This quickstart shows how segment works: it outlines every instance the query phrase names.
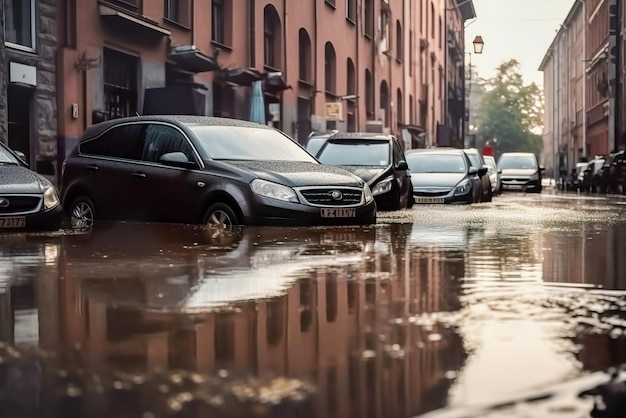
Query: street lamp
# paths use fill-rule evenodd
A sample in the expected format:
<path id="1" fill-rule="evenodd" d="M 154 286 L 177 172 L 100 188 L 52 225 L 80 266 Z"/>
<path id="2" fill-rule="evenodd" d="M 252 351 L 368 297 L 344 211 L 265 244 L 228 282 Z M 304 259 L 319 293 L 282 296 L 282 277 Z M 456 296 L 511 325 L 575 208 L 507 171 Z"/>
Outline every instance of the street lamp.
<path id="1" fill-rule="evenodd" d="M 471 110 L 470 112 L 470 98 L 472 78 L 472 52 L 466 52 L 466 54 L 469 54 L 469 72 L 468 84 L 465 93 L 466 97 L 464 101 L 466 108 L 466 112 L 464 115 L 464 130 L 465 132 L 465 127 L 469 126 Z M 475 54 L 482 54 L 484 46 L 484 42 L 482 36 L 478 35 L 473 39 L 473 48 Z M 474 140 L 471 145 L 466 131 L 465 133 L 465 148 L 469 147 L 470 145 L 475 146 Z"/>

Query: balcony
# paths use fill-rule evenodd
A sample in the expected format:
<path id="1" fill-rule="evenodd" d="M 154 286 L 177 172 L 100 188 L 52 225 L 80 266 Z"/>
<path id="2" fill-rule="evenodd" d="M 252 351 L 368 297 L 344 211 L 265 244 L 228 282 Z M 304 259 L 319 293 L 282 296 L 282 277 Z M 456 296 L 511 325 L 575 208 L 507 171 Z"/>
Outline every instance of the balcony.
<path id="1" fill-rule="evenodd" d="M 165 37 L 171 35 L 170 31 L 162 27 L 156 22 L 151 20 L 140 14 L 141 4 L 141 0 L 115 1 L 115 2 L 99 0 L 99 13 L 105 28 L 121 36 L 137 37 L 148 41 L 157 42 L 161 40 Z"/>

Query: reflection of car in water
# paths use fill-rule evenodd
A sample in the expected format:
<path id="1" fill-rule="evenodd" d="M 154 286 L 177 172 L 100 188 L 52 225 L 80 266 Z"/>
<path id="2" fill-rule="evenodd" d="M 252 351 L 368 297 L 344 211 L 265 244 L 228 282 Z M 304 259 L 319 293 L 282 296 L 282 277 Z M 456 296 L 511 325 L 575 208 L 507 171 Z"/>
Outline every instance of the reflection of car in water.
<path id="1" fill-rule="evenodd" d="M 200 226 L 184 226 L 171 224 L 102 223 L 80 239 L 80 245 L 66 247 L 67 266 L 80 280 L 84 292 L 97 299 L 147 309 L 186 311 L 223 306 L 236 302 L 274 296 L 280 293 L 298 279 L 301 272 L 335 263 L 354 262 L 360 259 L 364 253 L 366 242 L 375 240 L 375 230 L 362 230 L 351 228 L 257 228 L 247 227 L 224 231 Z"/>

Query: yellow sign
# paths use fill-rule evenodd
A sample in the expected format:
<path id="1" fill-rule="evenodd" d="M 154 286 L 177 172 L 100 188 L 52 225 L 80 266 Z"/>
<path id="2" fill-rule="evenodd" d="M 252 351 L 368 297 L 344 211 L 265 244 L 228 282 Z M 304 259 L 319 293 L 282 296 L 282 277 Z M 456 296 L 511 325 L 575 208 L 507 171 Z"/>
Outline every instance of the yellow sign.
<path id="1" fill-rule="evenodd" d="M 343 111 L 342 110 L 342 102 L 326 102 L 325 105 L 325 117 L 327 121 L 338 121 L 342 120 Z"/>

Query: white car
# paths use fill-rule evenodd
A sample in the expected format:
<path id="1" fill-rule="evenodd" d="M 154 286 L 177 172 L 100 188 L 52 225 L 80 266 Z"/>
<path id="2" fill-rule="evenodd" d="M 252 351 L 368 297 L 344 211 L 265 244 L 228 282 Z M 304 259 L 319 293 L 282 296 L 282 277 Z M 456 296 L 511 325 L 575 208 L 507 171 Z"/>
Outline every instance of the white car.
<path id="1" fill-rule="evenodd" d="M 502 191 L 501 176 L 502 170 L 497 168 L 497 165 L 494 156 L 484 156 L 485 163 L 488 167 L 488 173 L 490 180 L 493 195 L 494 194 L 500 194 Z"/>

